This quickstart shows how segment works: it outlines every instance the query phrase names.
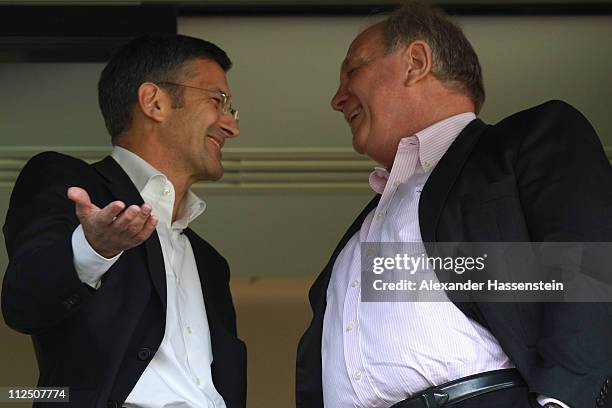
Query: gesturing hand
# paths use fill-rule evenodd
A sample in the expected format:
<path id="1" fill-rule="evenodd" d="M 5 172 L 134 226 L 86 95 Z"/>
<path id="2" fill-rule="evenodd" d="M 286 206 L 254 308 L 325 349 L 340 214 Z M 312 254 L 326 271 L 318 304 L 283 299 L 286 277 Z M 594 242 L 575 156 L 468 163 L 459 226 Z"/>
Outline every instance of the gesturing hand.
<path id="1" fill-rule="evenodd" d="M 158 221 L 156 217 L 151 215 L 151 206 L 145 203 L 141 206 L 133 205 L 124 210 L 125 204 L 120 201 L 111 202 L 105 207 L 101 209 L 92 203 L 88 194 L 84 189 L 77 187 L 70 187 L 67 192 L 68 198 L 76 204 L 75 213 L 83 228 L 84 234 L 91 247 L 99 254 L 107 258 L 111 258 L 123 251 L 141 244 L 149 237 L 155 228 Z"/>

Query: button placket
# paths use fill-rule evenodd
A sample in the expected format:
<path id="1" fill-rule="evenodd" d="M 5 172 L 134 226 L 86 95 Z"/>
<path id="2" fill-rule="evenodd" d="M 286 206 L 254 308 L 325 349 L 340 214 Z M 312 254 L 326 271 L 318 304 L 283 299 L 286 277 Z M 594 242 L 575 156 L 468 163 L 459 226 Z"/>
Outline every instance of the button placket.
<path id="1" fill-rule="evenodd" d="M 386 218 L 389 206 L 403 180 L 408 180 L 414 174 L 416 166 L 418 162 L 418 140 L 415 139 L 408 142 L 409 148 L 403 147 L 398 150 L 387 184 L 384 189 L 381 199 L 375 211 L 374 219 L 369 230 L 367 238 L 367 242 L 376 242 L 380 240 L 380 233 L 383 223 Z M 400 165 L 406 161 L 406 165 Z"/>
<path id="2" fill-rule="evenodd" d="M 360 268 L 352 269 L 352 273 L 349 277 L 343 311 L 344 339 L 343 343 L 344 347 L 344 357 L 346 373 L 351 380 L 353 387 L 358 399 L 362 401 L 367 401 L 367 394 L 373 391 L 368 388 L 369 384 L 367 381 L 363 381 L 365 373 L 363 358 L 360 352 L 361 348 L 360 343 L 359 322 L 358 317 L 361 294 Z"/>

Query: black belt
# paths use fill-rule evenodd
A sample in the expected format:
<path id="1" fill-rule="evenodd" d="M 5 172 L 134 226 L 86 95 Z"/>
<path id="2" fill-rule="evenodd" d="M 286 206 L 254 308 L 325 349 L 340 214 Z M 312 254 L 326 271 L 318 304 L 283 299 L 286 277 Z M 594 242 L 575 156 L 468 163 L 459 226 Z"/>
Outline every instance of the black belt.
<path id="1" fill-rule="evenodd" d="M 504 369 L 481 373 L 466 377 L 461 378 L 420 392 L 416 395 L 406 400 L 399 402 L 390 408 L 434 408 L 450 406 L 474 397 L 482 395 L 491 392 L 508 388 L 525 386 L 526 385 L 519 372 L 515 369 Z"/>

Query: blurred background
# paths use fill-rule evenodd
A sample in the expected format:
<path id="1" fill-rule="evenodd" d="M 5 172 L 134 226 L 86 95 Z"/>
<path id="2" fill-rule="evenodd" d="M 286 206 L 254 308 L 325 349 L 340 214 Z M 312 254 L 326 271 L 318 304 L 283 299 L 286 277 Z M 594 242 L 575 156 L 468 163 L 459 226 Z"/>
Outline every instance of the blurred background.
<path id="1" fill-rule="evenodd" d="M 341 115 L 332 111 L 329 104 L 338 84 L 339 66 L 353 37 L 394 7 L 391 3 L 372 0 L 269 1 L 243 0 L 138 2 L 140 1 L 0 1 L 0 219 L 4 219 L 15 178 L 29 157 L 43 150 L 56 150 L 94 162 L 110 152 L 110 141 L 97 106 L 97 79 L 111 50 L 135 35 L 151 32 L 177 32 L 210 40 L 226 50 L 235 65 L 228 75 L 235 103 L 240 109 L 242 135 L 224 145 L 225 175 L 221 182 L 196 184 L 195 191 L 208 205 L 192 227 L 227 258 L 232 271 L 232 289 L 238 314 L 239 336 L 247 342 L 249 353 L 248 407 L 286 408 L 294 405 L 294 364 L 297 341 L 309 323 L 310 311 L 306 298 L 308 288 L 327 261 L 344 231 L 373 194 L 366 183 L 373 163 L 351 151 L 351 135 Z M 458 20 L 479 56 L 484 72 L 487 101 L 479 117 L 492 124 L 510 114 L 552 99 L 563 99 L 582 111 L 600 135 L 608 156 L 612 159 L 612 46 L 612 1 L 454 1 L 438 2 Z M 37 370 L 30 338 L 10 330 L 2 321 L 0 325 L 0 386 L 35 386 Z M 0 236 L 0 277 L 8 261 Z"/>

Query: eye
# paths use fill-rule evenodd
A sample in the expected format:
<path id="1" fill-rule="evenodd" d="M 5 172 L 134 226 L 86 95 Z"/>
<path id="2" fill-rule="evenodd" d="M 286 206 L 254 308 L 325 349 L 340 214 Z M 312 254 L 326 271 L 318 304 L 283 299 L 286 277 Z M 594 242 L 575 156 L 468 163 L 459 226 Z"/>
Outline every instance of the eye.
<path id="1" fill-rule="evenodd" d="M 350 78 L 356 74 L 364 65 L 363 63 L 355 63 L 357 64 L 348 67 L 346 71 L 346 74 L 348 78 Z"/>
<path id="2" fill-rule="evenodd" d="M 358 67 L 354 67 L 349 69 L 346 71 L 347 78 L 348 76 L 349 78 L 356 72 L 357 68 Z"/>
<path id="3" fill-rule="evenodd" d="M 219 96 L 212 96 L 211 99 L 214 103 L 216 107 L 220 107 L 222 103 L 221 97 Z"/>

